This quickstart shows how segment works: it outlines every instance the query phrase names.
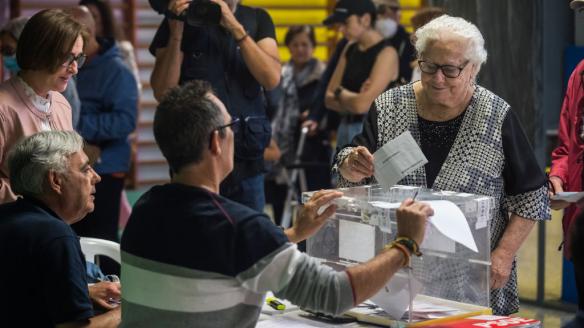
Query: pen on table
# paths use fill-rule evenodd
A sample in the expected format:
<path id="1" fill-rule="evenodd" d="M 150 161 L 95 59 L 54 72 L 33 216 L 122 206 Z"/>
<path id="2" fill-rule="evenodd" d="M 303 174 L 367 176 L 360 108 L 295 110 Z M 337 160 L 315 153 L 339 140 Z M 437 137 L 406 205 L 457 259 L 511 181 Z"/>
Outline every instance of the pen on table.
<path id="1" fill-rule="evenodd" d="M 277 310 L 283 311 L 286 307 L 285 304 L 281 303 L 280 301 L 273 297 L 267 297 L 266 300 L 266 304 Z"/>

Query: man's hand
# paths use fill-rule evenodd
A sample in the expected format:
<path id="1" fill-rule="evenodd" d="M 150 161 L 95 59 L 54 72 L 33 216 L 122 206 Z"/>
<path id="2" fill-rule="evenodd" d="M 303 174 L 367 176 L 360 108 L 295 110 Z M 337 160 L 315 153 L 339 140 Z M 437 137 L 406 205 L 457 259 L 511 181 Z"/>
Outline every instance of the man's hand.
<path id="1" fill-rule="evenodd" d="M 550 178 L 549 176 L 550 189 L 548 192 L 548 194 L 550 198 L 550 205 L 552 209 L 557 210 L 563 209 L 569 206 L 570 204 L 571 203 L 565 201 L 559 200 L 551 200 L 551 196 L 564 191 L 563 186 L 563 182 L 559 177 L 555 176 L 551 176 Z"/>
<path id="2" fill-rule="evenodd" d="M 182 40 L 182 38 L 184 27 L 184 22 L 180 20 L 176 19 L 169 19 L 168 21 L 170 32 L 170 40 L 178 41 Z M 168 6 L 168 10 L 174 14 L 174 15 L 179 16 L 185 12 L 192 1 L 193 0 L 171 0 Z"/>
<path id="3" fill-rule="evenodd" d="M 433 215 L 434 211 L 427 203 L 417 202 L 411 199 L 407 199 L 402 202 L 396 213 L 397 217 L 397 237 L 406 237 L 412 239 L 420 246 L 424 238 L 426 227 L 427 218 Z"/>
<path id="4" fill-rule="evenodd" d="M 491 254 L 491 265 L 490 284 L 492 289 L 498 289 L 504 287 L 508 281 L 511 273 L 512 265 L 514 256 L 503 251 L 499 249 L 495 249 Z"/>
<path id="5" fill-rule="evenodd" d="M 121 296 L 121 287 L 119 283 L 113 282 L 100 282 L 89 286 L 89 293 L 90 297 L 94 303 L 107 310 L 110 310 L 118 307 Z"/>
<path id="6" fill-rule="evenodd" d="M 231 33 L 235 39 L 240 39 L 247 33 L 243 27 L 234 15 L 233 11 L 225 1 L 221 0 L 209 0 L 217 4 L 221 7 L 221 13 L 222 17 L 221 18 L 220 25 L 227 29 Z"/>
<path id="7" fill-rule="evenodd" d="M 360 146 L 352 149 L 351 153 L 347 156 L 341 165 L 340 164 L 339 170 L 342 176 L 349 181 L 354 183 L 359 182 L 365 178 L 370 177 L 374 174 L 373 156 L 366 147 Z"/>
<path id="8" fill-rule="evenodd" d="M 186 10 L 192 1 L 193 0 L 171 0 L 170 2 L 169 0 L 168 10 L 174 14 L 174 15 L 179 16 Z"/>
<path id="9" fill-rule="evenodd" d="M 333 200 L 342 196 L 342 192 L 331 190 L 322 190 L 315 193 L 305 205 L 299 210 L 295 220 L 294 220 L 292 228 L 287 229 L 285 232 L 291 242 L 297 243 L 306 239 L 316 233 L 329 217 L 335 213 L 337 207 L 333 204 L 329 205 L 321 214 L 320 208 L 327 205 Z"/>

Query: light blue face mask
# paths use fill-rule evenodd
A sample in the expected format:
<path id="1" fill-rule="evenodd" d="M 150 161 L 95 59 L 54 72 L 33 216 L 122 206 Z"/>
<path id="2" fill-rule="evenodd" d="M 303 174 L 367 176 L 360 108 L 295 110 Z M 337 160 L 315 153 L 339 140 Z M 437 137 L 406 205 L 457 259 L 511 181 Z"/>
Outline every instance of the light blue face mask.
<path id="1" fill-rule="evenodd" d="M 3 56 L 3 63 L 6 68 L 13 73 L 15 73 L 19 71 L 20 69 L 16 60 L 15 55 L 11 55 L 13 56 Z"/>

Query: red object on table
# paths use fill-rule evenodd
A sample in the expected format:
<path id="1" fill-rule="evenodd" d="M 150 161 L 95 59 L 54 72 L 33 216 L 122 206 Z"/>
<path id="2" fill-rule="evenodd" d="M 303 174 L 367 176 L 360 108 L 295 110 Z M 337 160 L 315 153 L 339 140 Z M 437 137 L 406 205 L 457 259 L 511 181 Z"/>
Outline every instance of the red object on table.
<path id="1" fill-rule="evenodd" d="M 537 320 L 518 317 L 497 316 L 489 315 L 481 315 L 479 316 L 471 317 L 454 321 L 437 324 L 429 326 L 424 326 L 427 328 L 477 328 L 516 327 L 528 328 L 529 327 L 541 327 L 541 322 Z"/>

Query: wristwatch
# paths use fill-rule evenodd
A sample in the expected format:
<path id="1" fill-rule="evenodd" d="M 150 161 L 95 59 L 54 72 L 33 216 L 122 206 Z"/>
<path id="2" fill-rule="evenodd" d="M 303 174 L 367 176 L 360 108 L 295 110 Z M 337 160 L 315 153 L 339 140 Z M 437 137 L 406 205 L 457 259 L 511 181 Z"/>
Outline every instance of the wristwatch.
<path id="1" fill-rule="evenodd" d="M 344 88 L 342 86 L 338 86 L 334 91 L 334 97 L 336 100 L 340 100 L 340 97 L 342 92 Z"/>

